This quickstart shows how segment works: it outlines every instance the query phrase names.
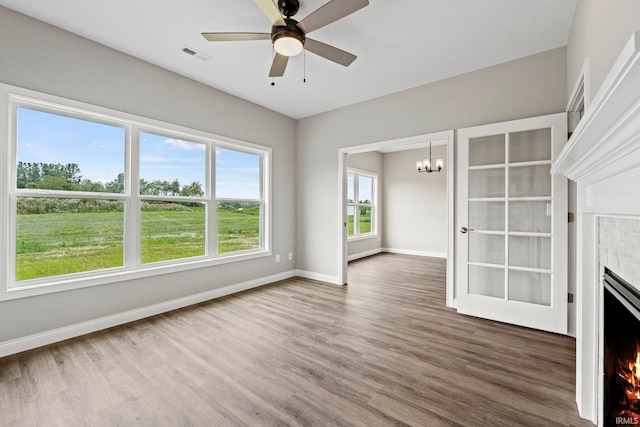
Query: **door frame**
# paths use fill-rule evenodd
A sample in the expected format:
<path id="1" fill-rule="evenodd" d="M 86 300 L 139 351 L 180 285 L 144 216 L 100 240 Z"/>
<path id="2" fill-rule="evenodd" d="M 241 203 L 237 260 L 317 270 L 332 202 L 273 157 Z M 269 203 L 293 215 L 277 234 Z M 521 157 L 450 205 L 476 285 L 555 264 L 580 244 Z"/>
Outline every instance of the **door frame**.
<path id="1" fill-rule="evenodd" d="M 455 282 L 454 278 L 455 256 L 455 185 L 455 139 L 453 130 L 419 135 L 340 148 L 338 155 L 339 164 L 338 171 L 338 200 L 339 212 L 338 216 L 340 229 L 338 247 L 338 284 L 347 285 L 347 266 L 348 262 L 347 229 L 345 225 L 347 221 L 347 207 L 346 203 L 347 183 L 347 155 L 393 148 L 396 151 L 408 150 L 429 147 L 429 142 L 446 141 L 442 144 L 447 146 L 447 160 L 445 166 L 447 177 L 447 252 L 446 275 L 446 306 L 455 308 Z"/>

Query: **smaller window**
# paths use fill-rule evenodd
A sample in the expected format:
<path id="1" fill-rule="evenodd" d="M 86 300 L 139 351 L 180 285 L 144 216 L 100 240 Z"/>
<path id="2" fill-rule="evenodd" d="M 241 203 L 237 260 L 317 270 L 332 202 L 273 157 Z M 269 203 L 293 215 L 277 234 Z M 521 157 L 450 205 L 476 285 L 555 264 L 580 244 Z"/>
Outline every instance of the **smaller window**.
<path id="1" fill-rule="evenodd" d="M 206 195 L 207 146 L 202 143 L 185 140 L 168 135 L 140 132 L 140 166 L 139 193 L 141 197 L 140 210 L 140 260 L 142 264 L 206 256 L 206 204 L 185 199 L 203 199 Z"/>
<path id="2" fill-rule="evenodd" d="M 246 152 L 219 147 L 215 147 L 215 167 L 216 181 L 215 195 L 217 206 L 217 253 L 221 254 L 260 249 L 263 245 L 262 237 L 263 233 L 264 204 L 261 188 L 261 167 L 262 159 L 259 154 Z"/>
<path id="3" fill-rule="evenodd" d="M 359 236 L 372 236 L 377 234 L 376 219 L 376 198 L 377 178 L 376 174 L 349 169 L 347 176 L 347 234 L 350 239 Z"/>

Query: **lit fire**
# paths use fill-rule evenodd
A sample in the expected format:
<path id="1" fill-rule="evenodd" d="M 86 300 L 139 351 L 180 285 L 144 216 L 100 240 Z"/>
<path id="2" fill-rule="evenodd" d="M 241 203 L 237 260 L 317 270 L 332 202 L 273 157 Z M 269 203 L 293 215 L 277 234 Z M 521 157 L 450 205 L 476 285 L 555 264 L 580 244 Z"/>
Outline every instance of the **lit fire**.
<path id="1" fill-rule="evenodd" d="M 638 387 L 637 387 L 640 382 L 640 369 L 637 368 L 640 367 L 640 352 L 638 348 L 636 351 L 636 358 L 634 363 L 630 363 L 629 365 L 630 369 L 633 373 L 634 379 L 634 386 L 636 387 L 635 398 L 637 401 L 640 397 L 640 390 L 637 390 Z"/>
<path id="2" fill-rule="evenodd" d="M 635 360 L 624 362 L 618 358 L 618 383 L 624 390 L 626 398 L 624 402 L 620 402 L 622 410 L 618 414 L 634 421 L 634 425 L 640 422 L 640 345 L 637 344 Z"/>

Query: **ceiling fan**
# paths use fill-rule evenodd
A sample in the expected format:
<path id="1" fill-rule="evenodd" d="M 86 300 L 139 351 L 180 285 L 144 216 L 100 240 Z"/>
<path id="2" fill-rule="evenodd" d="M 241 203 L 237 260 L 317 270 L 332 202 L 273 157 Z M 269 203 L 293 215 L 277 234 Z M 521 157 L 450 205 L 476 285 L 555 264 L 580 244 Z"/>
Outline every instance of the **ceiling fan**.
<path id="1" fill-rule="evenodd" d="M 268 77 L 279 77 L 283 76 L 290 56 L 294 56 L 300 53 L 304 49 L 344 66 L 348 66 L 356 59 L 355 55 L 337 48 L 306 37 L 307 34 L 347 16 L 369 4 L 369 0 L 332 0 L 310 14 L 299 22 L 292 18 L 299 10 L 299 0 L 278 0 L 278 6 L 271 0 L 253 0 L 272 24 L 271 33 L 241 33 L 237 32 L 207 33 L 202 33 L 203 37 L 210 41 L 230 41 L 271 40 L 276 52 Z"/>

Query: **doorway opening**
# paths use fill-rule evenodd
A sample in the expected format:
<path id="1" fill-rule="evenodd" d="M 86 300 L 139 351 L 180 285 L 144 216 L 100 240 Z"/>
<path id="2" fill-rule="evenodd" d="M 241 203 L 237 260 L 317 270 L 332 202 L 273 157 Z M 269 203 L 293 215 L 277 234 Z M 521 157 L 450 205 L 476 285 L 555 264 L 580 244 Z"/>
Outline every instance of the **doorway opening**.
<path id="1" fill-rule="evenodd" d="M 417 149 L 423 149 L 424 153 L 428 153 L 429 145 L 438 151 L 446 146 L 445 166 L 442 172 L 445 176 L 446 182 L 446 192 L 445 203 L 446 217 L 441 226 L 446 227 L 445 237 L 446 241 L 445 252 L 447 260 L 446 287 L 446 305 L 454 308 L 455 292 L 453 271 L 454 267 L 454 171 L 455 162 L 454 141 L 454 130 L 440 132 L 410 137 L 342 148 L 339 152 L 339 202 L 341 225 L 340 241 L 338 245 L 339 251 L 339 283 L 347 284 L 348 276 L 347 269 L 349 257 L 349 221 L 347 197 L 349 190 L 348 172 L 349 166 L 348 156 L 358 154 L 377 152 L 383 155 Z M 394 248 L 385 248 L 382 243 L 384 239 L 384 228 L 382 227 L 377 237 L 380 241 L 378 252 L 388 251 L 392 252 Z M 418 174 L 414 163 L 422 158 L 417 158 L 406 164 L 408 173 Z M 379 206 L 378 219 L 384 219 L 384 200 Z M 420 213 L 425 221 L 428 221 L 429 209 L 422 209 Z M 427 239 L 435 237 L 418 235 L 417 239 Z M 419 177 L 428 181 L 430 173 Z M 385 190 L 383 185 L 382 194 L 383 201 Z M 403 251 L 402 253 L 411 253 L 411 251 Z M 401 182 L 398 188 L 402 188 Z"/>

